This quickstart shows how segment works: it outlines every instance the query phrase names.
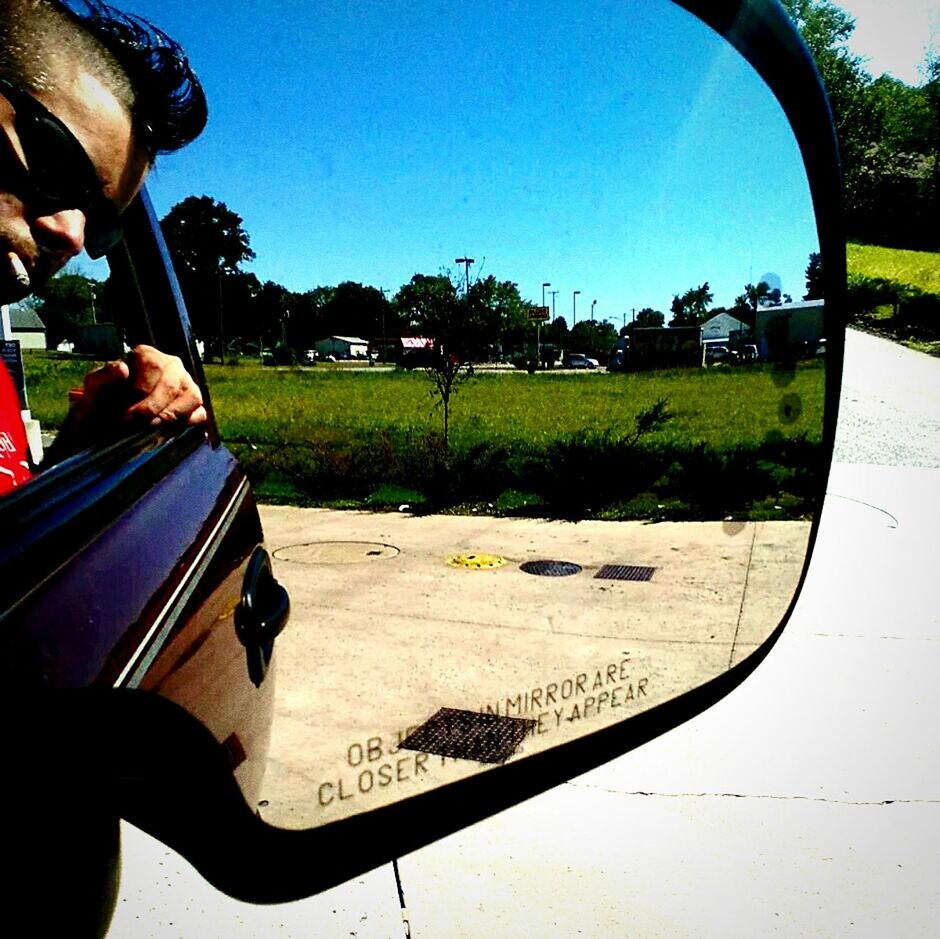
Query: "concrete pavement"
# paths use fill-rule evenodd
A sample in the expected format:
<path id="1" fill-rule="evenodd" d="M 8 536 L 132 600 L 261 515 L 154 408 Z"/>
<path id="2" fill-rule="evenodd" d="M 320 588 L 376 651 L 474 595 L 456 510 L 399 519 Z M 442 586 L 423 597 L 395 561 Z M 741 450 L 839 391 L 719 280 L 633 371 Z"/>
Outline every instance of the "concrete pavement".
<path id="1" fill-rule="evenodd" d="M 362 812 L 490 768 L 494 765 L 432 749 L 401 749 L 402 741 L 444 708 L 532 721 L 527 738 L 513 751 L 519 757 L 586 733 L 672 698 L 721 673 L 753 651 L 779 621 L 791 599 L 801 571 L 809 530 L 809 522 L 707 523 L 578 522 L 335 511 L 262 506 L 262 519 L 276 574 L 292 596 L 291 624 L 279 639 L 274 725 L 260 812 L 266 820 L 281 827 L 303 828 Z M 651 579 L 637 582 L 597 578 L 604 565 L 645 566 Z M 522 567 L 546 559 L 573 565 L 571 576 L 536 576 Z"/>

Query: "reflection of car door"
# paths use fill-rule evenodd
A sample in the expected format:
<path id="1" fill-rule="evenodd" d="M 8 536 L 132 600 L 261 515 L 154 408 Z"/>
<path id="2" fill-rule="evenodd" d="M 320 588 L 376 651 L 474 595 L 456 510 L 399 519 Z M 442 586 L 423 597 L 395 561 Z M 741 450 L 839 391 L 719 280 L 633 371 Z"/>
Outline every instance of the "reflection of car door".
<path id="1" fill-rule="evenodd" d="M 219 443 L 210 408 L 209 424 L 199 428 L 143 430 L 72 457 L 47 470 L 0 504 L 0 519 L 8 536 L 0 551 L 4 572 L 0 590 L 5 687 L 39 702 L 38 713 L 49 716 L 21 729 L 64 781 L 115 776 L 140 782 L 146 771 L 135 757 L 133 770 L 122 764 L 122 753 L 137 752 L 152 729 L 141 726 L 117 735 L 110 720 L 75 721 L 90 700 L 102 701 L 99 689 L 121 689 L 103 699 L 116 712 L 130 701 L 168 699 L 198 718 L 208 752 L 218 749 L 249 801 L 260 785 L 271 712 L 273 680 L 263 680 L 273 652 L 270 634 L 259 638 L 246 618 L 245 605 L 267 615 L 273 631 L 286 619 L 286 597 L 269 578 L 246 588 L 245 575 L 263 556 L 259 518 L 249 487 L 234 458 Z M 132 345 L 143 340 L 182 357 L 189 372 L 201 378 L 186 318 L 148 202 L 141 202 L 129 213 L 126 245 L 112 262 L 112 277 L 124 287 L 125 326 Z M 172 753 L 148 753 L 152 767 L 171 760 Z M 47 712 L 45 703 L 61 700 L 64 710 Z M 74 757 L 55 767 L 56 752 Z"/>

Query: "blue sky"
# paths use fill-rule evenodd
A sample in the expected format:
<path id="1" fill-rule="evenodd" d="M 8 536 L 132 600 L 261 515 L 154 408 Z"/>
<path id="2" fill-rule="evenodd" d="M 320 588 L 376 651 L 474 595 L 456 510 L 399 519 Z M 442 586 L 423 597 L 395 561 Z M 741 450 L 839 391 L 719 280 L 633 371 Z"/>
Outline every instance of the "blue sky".
<path id="1" fill-rule="evenodd" d="M 816 247 L 814 224 L 799 156 L 785 121 L 768 92 L 731 50 L 687 14 L 663 0 L 623 3 L 482 2 L 460 7 L 438 3 L 315 3 L 286 0 L 275 7 L 253 0 L 136 0 L 123 7 L 152 19 L 186 46 L 210 96 L 210 123 L 204 136 L 187 150 L 161 160 L 149 186 L 160 215 L 188 194 L 209 194 L 240 214 L 258 257 L 248 268 L 295 291 L 352 279 L 393 292 L 416 272 L 436 273 L 466 254 L 477 260 L 470 272 L 515 281 L 526 298 L 539 302 L 544 280 L 556 291 L 556 311 L 570 320 L 575 289 L 580 320 L 596 298 L 596 316 L 618 324 L 646 305 L 666 311 L 673 295 L 708 280 L 718 304 L 730 304 L 746 283 L 775 272 L 786 292 L 802 296 L 807 255 Z"/>

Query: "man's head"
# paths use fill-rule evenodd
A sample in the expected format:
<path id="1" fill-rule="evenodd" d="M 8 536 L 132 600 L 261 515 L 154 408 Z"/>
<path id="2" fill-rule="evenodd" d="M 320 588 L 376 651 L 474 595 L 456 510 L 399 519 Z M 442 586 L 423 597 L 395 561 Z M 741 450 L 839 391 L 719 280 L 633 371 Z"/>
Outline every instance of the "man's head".
<path id="1" fill-rule="evenodd" d="M 151 25 L 93 0 L 65 5 L 59 0 L 0 0 L 0 302 L 12 302 L 39 286 L 85 246 L 101 250 L 115 236 L 114 220 L 136 194 L 155 155 L 182 147 L 200 133 L 207 119 L 204 94 L 179 46 Z"/>

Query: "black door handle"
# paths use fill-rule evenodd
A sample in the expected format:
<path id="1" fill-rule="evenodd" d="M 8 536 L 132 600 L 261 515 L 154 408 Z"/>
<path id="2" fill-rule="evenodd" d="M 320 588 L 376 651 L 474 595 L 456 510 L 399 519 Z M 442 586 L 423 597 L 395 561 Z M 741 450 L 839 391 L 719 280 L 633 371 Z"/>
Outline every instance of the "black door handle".
<path id="1" fill-rule="evenodd" d="M 286 625 L 290 611 L 290 602 L 288 592 L 274 577 L 269 555 L 263 547 L 257 547 L 251 557 L 245 573 L 241 601 L 235 612 L 235 631 L 246 650 L 249 677 L 257 688 L 264 678 L 273 653 L 274 641 Z"/>

